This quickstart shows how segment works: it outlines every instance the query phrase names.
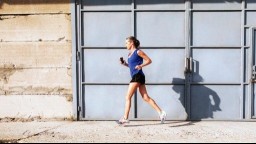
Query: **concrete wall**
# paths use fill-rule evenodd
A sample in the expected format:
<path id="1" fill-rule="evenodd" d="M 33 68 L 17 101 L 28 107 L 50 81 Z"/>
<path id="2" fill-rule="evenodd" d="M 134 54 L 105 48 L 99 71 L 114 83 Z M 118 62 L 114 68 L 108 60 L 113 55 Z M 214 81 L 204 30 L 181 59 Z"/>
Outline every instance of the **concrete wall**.
<path id="1" fill-rule="evenodd" d="M 20 118 L 27 119 L 37 117 L 45 119 L 68 119 L 72 118 L 72 103 L 73 99 L 72 92 L 72 71 L 71 67 L 72 59 L 71 36 L 71 19 L 70 0 L 1 0 L 0 3 L 0 119 L 7 118 Z"/>

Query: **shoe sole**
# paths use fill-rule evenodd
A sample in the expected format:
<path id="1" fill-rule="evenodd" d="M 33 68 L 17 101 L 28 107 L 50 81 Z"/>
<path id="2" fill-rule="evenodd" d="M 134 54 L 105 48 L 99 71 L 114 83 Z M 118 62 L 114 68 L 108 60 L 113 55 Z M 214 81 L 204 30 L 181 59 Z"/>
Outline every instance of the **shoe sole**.
<path id="1" fill-rule="evenodd" d="M 161 124 L 164 124 L 166 120 L 167 114 L 166 115 L 165 113 L 164 118 L 161 119 Z"/>
<path id="2" fill-rule="evenodd" d="M 129 122 L 124 123 L 120 123 L 117 119 L 117 121 L 114 121 L 120 126 L 124 126 L 128 124 Z"/>

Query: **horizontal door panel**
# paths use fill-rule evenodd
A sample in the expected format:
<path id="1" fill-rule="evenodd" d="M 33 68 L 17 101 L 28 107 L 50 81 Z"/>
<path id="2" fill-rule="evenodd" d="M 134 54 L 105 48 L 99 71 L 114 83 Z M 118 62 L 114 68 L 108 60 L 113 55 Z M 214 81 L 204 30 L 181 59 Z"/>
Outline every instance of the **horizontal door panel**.
<path id="1" fill-rule="evenodd" d="M 184 79 L 185 61 L 185 49 L 150 49 L 146 50 L 142 50 L 152 59 L 152 64 L 148 66 L 147 66 L 143 69 L 146 76 L 146 82 L 149 83 L 173 83 L 174 78 L 179 78 L 180 80 L 175 79 L 177 80 L 175 81 L 179 83 L 184 83 Z"/>
<path id="2" fill-rule="evenodd" d="M 184 103 L 185 90 L 184 85 L 172 85 L 164 86 L 159 85 L 155 86 L 147 86 L 148 93 L 150 97 L 154 99 L 157 104 L 162 110 L 166 111 L 168 120 L 186 120 L 187 116 L 187 114 L 185 110 Z M 138 118 L 145 119 L 152 119 L 157 120 L 159 119 L 158 114 L 148 103 L 144 102 L 140 94 L 138 96 Z"/>
<path id="3" fill-rule="evenodd" d="M 123 83 L 129 83 L 129 82 L 131 78 L 129 68 L 126 67 L 120 64 L 120 57 L 124 57 L 127 56 L 127 51 L 126 49 L 120 50 L 122 49 L 84 49 L 83 52 L 83 82 L 88 83 L 102 83 L 106 84 Z"/>
<path id="4" fill-rule="evenodd" d="M 109 120 L 119 120 L 124 114 L 125 102 L 125 98 L 128 87 L 129 86 L 109 86 L 111 85 L 106 86 L 102 86 L 98 85 L 99 86 L 84 86 L 83 89 L 83 96 L 84 100 L 83 101 L 84 107 L 83 107 L 85 112 L 84 115 L 85 115 L 84 119 L 95 119 L 102 120 L 100 119 Z M 132 105 L 130 116 L 131 119 L 134 118 L 134 108 Z"/>
<path id="5" fill-rule="evenodd" d="M 82 0 L 82 3 L 83 9 L 88 10 L 130 10 L 131 8 L 131 6 L 132 0 Z"/>
<path id="6" fill-rule="evenodd" d="M 128 83 L 131 78 L 129 68 L 121 65 L 118 58 L 123 57 L 127 61 L 127 50 L 119 50 L 109 49 L 111 50 L 103 49 L 85 49 L 83 55 L 83 82 L 88 83 L 107 83 L 105 84 L 113 83 L 111 84 L 118 83 Z M 143 51 L 152 59 L 153 63 L 143 69 L 146 76 L 146 83 L 173 83 L 173 79 L 176 78 L 184 79 L 184 60 L 185 54 L 184 49 L 164 49 L 156 50 L 148 49 Z M 184 80 L 179 80 L 178 84 L 179 83 L 184 83 Z"/>
<path id="7" fill-rule="evenodd" d="M 241 50 L 239 49 L 194 49 L 192 50 L 194 63 L 193 72 L 193 82 L 217 83 L 240 83 L 241 81 Z"/>
<path id="8" fill-rule="evenodd" d="M 193 85 L 195 86 L 191 86 L 191 119 L 194 120 L 208 119 L 223 120 L 231 120 L 240 119 L 240 108 L 241 100 L 240 102 L 241 87 L 239 86 L 217 85 L 219 86 L 201 85 Z"/>
<path id="9" fill-rule="evenodd" d="M 226 46 L 241 46 L 241 13 L 239 12 L 194 12 L 192 16 L 193 20 L 192 24 L 193 28 L 192 32 L 193 46 L 219 46 L 217 47 Z"/>
<path id="10" fill-rule="evenodd" d="M 204 9 L 208 10 L 217 9 L 225 10 L 236 9 L 241 9 L 242 5 L 240 4 L 242 4 L 241 0 L 234 0 L 230 1 L 224 0 L 192 0 L 193 2 L 193 9 Z"/>
<path id="11" fill-rule="evenodd" d="M 136 8 L 137 9 L 148 9 L 152 10 L 152 9 L 156 10 L 169 9 L 167 10 L 178 9 L 185 9 L 185 0 L 156 0 L 137 0 L 136 2 L 135 0 Z"/>
<path id="12" fill-rule="evenodd" d="M 84 22 L 82 26 L 82 36 L 83 34 L 82 44 L 87 47 L 121 47 L 125 46 L 125 38 L 131 35 L 131 13 L 127 12 L 86 12 L 88 13 L 83 13 L 83 20 Z"/>
<path id="13" fill-rule="evenodd" d="M 174 47 L 178 46 L 183 47 L 185 46 L 185 13 L 183 12 L 140 12 L 136 13 L 136 24 L 137 36 L 138 38 L 141 42 L 141 46 L 146 47 Z"/>

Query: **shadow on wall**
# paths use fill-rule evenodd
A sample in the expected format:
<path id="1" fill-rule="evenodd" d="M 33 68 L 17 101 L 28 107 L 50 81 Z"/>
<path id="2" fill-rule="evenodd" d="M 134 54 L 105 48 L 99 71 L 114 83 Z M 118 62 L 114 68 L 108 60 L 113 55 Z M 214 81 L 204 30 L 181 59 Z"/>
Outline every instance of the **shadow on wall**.
<path id="1" fill-rule="evenodd" d="M 213 113 L 218 111 L 222 111 L 220 107 L 221 100 L 220 99 L 219 95 L 213 90 L 203 85 L 191 85 L 191 91 L 190 89 L 191 95 L 190 105 L 191 111 L 190 109 L 191 113 L 191 120 L 192 120 L 213 119 L 214 117 Z M 193 72 L 193 80 L 197 82 L 197 83 L 202 82 L 204 81 L 202 77 L 199 73 L 199 62 L 197 62 L 195 61 L 196 66 L 196 70 L 197 71 Z M 184 91 L 181 91 L 179 85 L 175 85 L 171 88 L 177 93 L 180 94 L 180 98 L 179 99 L 185 109 L 185 107 L 183 98 L 184 94 Z M 172 83 L 174 83 L 174 84 L 183 82 L 186 80 L 179 78 L 173 78 Z"/>

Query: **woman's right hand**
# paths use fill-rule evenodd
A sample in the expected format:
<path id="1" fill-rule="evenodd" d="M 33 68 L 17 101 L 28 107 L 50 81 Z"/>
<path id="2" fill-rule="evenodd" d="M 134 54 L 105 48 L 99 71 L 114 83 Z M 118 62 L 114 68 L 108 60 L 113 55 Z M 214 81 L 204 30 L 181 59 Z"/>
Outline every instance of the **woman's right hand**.
<path id="1" fill-rule="evenodd" d="M 120 60 L 121 64 L 125 64 L 125 59 L 124 61 L 123 57 L 120 57 Z"/>
<path id="2" fill-rule="evenodd" d="M 127 65 L 126 61 L 120 62 L 122 65 L 127 66 Z"/>
<path id="3" fill-rule="evenodd" d="M 126 61 L 125 60 L 121 60 L 120 58 L 120 64 L 124 66 L 127 66 L 128 68 L 128 65 Z"/>

